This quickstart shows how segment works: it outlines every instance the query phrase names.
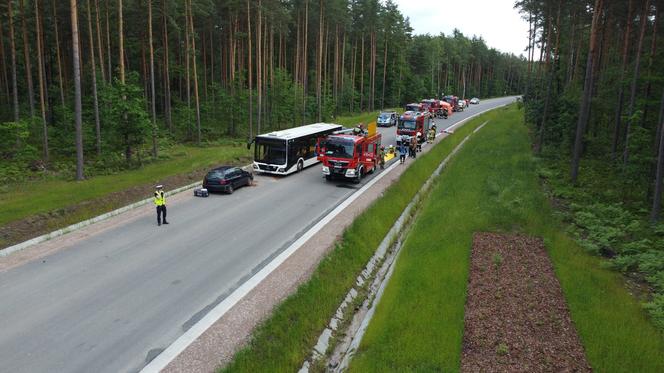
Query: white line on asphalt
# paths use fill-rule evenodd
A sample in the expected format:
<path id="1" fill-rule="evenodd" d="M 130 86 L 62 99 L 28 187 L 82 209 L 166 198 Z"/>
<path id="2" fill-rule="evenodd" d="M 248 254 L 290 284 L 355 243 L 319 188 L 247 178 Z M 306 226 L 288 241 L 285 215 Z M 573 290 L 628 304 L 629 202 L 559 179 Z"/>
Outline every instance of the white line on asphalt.
<path id="1" fill-rule="evenodd" d="M 367 190 L 401 163 L 395 162 L 384 171 L 376 176 L 340 204 L 336 208 L 323 218 L 274 259 L 248 280 L 237 288 L 226 298 L 221 302 L 142 369 L 140 373 L 158 373 L 163 369 L 217 321 L 222 317 L 246 295 L 313 236 Z M 507 105 L 507 104 L 485 110 L 465 119 L 450 127 L 455 127 L 485 112 Z"/>
<path id="2" fill-rule="evenodd" d="M 257 273 L 239 287 L 182 335 L 160 354 L 141 370 L 141 373 L 158 372 L 163 369 L 174 359 L 218 320 L 246 295 L 313 236 L 317 233 L 348 206 L 358 198 L 368 189 L 400 164 L 396 162 L 373 178 L 339 205 L 304 234 Z"/>

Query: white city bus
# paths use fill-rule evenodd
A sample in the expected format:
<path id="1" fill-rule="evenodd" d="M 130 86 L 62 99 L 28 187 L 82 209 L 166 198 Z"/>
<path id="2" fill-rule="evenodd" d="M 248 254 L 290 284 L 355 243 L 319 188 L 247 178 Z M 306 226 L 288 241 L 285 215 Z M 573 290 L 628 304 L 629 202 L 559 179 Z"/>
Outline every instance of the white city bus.
<path id="1" fill-rule="evenodd" d="M 318 162 L 316 151 L 316 147 L 318 139 L 342 129 L 341 125 L 325 123 L 317 123 L 255 136 L 254 140 L 255 148 L 253 167 L 256 172 L 286 175 L 303 169 Z"/>

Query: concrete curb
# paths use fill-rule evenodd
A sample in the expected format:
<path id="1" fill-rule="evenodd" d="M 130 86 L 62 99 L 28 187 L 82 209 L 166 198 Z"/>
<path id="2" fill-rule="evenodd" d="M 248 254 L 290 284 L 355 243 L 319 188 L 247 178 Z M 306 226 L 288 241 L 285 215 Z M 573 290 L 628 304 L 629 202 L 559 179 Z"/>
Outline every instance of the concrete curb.
<path id="1" fill-rule="evenodd" d="M 73 224 L 61 229 L 51 232 L 0 250 L 0 257 L 5 257 L 13 253 L 61 236 L 93 224 L 121 214 L 152 202 L 152 197 L 133 203 L 78 223 Z M 171 190 L 165 193 L 166 196 L 171 196 L 194 188 L 203 185 L 200 181 Z M 241 166 L 246 171 L 253 172 L 252 165 Z"/>
<path id="2" fill-rule="evenodd" d="M 74 231 L 128 211 L 142 206 L 152 202 L 152 197 L 142 200 L 95 217 L 66 227 L 37 237 L 0 250 L 0 257 L 4 257 L 16 252 Z M 202 184 L 201 182 L 197 182 L 166 192 L 166 196 L 170 196 L 193 188 Z"/>

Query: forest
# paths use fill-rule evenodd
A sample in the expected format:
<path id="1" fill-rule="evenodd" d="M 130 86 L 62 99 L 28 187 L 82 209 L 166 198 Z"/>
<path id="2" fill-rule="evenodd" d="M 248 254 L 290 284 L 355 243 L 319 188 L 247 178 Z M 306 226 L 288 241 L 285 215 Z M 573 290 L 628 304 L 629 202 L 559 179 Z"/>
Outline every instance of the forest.
<path id="1" fill-rule="evenodd" d="M 664 170 L 664 57 L 661 13 L 664 3 L 656 0 L 605 1 L 523 0 L 515 4 L 530 26 L 529 44 L 540 47 L 539 56 L 529 55 L 529 61 L 536 61 L 537 69 L 529 65 L 524 96 L 526 115 L 533 137 L 533 149 L 539 160 L 539 171 L 564 219 L 571 224 L 571 232 L 588 251 L 608 259 L 607 265 L 626 274 L 628 287 L 644 304 L 658 326 L 664 329 L 664 226 L 661 222 L 662 175 Z"/>
<path id="2" fill-rule="evenodd" d="M 468 96 L 488 97 L 522 92 L 526 79 L 526 60 L 491 48 L 480 38 L 466 36 L 456 30 L 450 35 L 413 35 L 410 22 L 392 1 L 364 0 L 215 0 L 3 0 L 0 6 L 0 180 L 9 182 L 42 177 L 70 177 L 80 180 L 111 169 L 136 167 L 159 156 L 159 150 L 180 143 L 202 146 L 213 141 L 246 141 L 258 133 L 321 121 L 331 121 L 340 114 L 372 111 L 446 93 Z"/>

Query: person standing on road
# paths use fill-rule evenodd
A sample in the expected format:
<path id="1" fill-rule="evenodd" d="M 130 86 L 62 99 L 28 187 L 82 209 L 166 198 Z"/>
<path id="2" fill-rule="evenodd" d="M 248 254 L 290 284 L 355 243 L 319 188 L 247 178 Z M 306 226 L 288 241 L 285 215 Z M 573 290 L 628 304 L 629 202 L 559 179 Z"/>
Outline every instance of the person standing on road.
<path id="1" fill-rule="evenodd" d="M 401 145 L 399 145 L 400 162 L 402 165 L 405 161 L 407 153 L 407 148 L 402 141 Z"/>
<path id="2" fill-rule="evenodd" d="M 378 154 L 378 159 L 381 171 L 383 168 L 384 170 L 385 160 L 385 149 L 384 145 L 381 145 Z"/>
<path id="3" fill-rule="evenodd" d="M 157 214 L 157 218 L 158 226 L 161 226 L 162 222 L 162 213 L 163 215 L 163 224 L 169 224 L 166 219 L 167 212 L 166 207 L 165 196 L 162 185 L 157 185 L 156 190 L 154 194 L 154 201 L 156 208 Z"/>
<path id="4" fill-rule="evenodd" d="M 417 148 L 417 141 L 414 137 L 410 144 L 411 156 L 412 158 L 416 158 Z"/>
<path id="5" fill-rule="evenodd" d="M 435 132 L 435 128 L 433 127 L 429 129 L 428 134 L 427 142 L 430 144 L 432 144 L 435 138 L 436 133 Z"/>

